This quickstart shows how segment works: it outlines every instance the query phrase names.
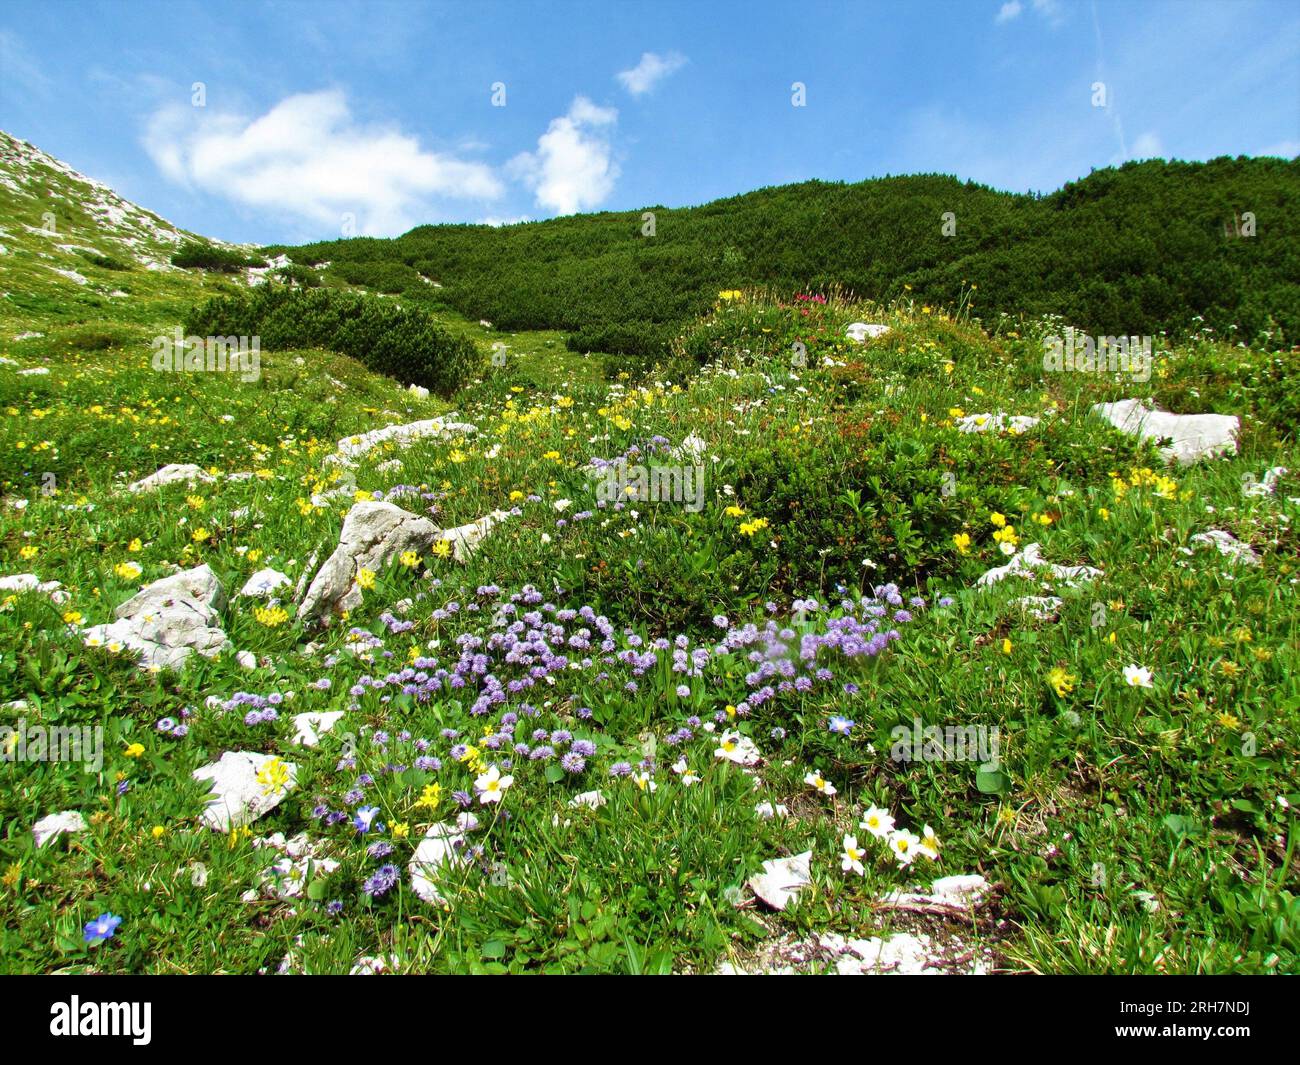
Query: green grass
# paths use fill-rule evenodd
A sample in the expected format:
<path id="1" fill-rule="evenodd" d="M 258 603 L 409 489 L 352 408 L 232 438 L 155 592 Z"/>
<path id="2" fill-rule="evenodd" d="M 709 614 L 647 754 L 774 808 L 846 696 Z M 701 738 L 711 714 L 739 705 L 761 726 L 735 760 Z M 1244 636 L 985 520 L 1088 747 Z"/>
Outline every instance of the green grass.
<path id="1" fill-rule="evenodd" d="M 393 959 L 399 971 L 710 972 L 728 958 L 746 964 L 820 931 L 862 937 L 907 929 L 990 953 L 998 970 L 1052 972 L 1285 972 L 1297 970 L 1297 753 L 1297 475 L 1284 475 L 1273 496 L 1243 496 L 1243 479 L 1278 465 L 1300 470 L 1291 412 L 1292 358 L 1201 338 L 1163 349 L 1148 384 L 1042 373 L 1040 336 L 1053 322 L 1006 321 L 993 333 L 912 303 L 786 308 L 754 296 L 721 303 L 682 343 L 712 345 L 706 370 L 619 379 L 618 364 L 566 351 L 560 333 L 504 333 L 438 310 L 442 326 L 508 355 L 450 402 L 417 399 L 398 383 L 324 351 L 264 352 L 261 378 L 152 372 L 148 341 L 221 284 L 195 272 L 128 270 L 131 299 L 99 293 L 123 277 L 79 258 L 84 287 L 49 271 L 41 238 L 12 224 L 30 207 L 19 197 L 0 202 L 8 254 L 0 259 L 0 352 L 20 365 L 0 367 L 0 570 L 63 582 L 67 603 L 36 592 L 0 596 L 0 691 L 28 705 L 0 710 L 0 724 L 100 724 L 104 765 L 6 763 L 0 793 L 0 969 L 17 972 L 276 972 L 347 972 L 363 957 Z M 245 671 L 230 653 L 155 675 L 81 637 L 143 584 L 202 562 L 233 592 L 265 565 L 297 578 L 333 548 L 353 496 L 318 497 L 339 483 L 324 460 L 342 436 L 454 410 L 479 433 L 372 453 L 355 472 L 364 493 L 413 488 L 397 502 L 448 526 L 518 507 L 465 565 L 431 555 L 375 575 L 360 609 L 320 630 L 257 615 L 255 602 L 234 598 L 222 616 L 234 650 L 252 651 L 258 667 Z M 481 717 L 469 713 L 476 690 L 444 687 L 423 701 L 394 688 L 349 690 L 426 655 L 451 669 L 461 636 L 491 638 L 499 600 L 530 584 L 558 611 L 588 605 L 607 618 L 616 647 L 685 635 L 692 650 L 718 642 L 712 615 L 788 627 L 790 648 L 889 580 L 927 603 L 878 656 L 818 655 L 835 677 L 728 714 L 750 696 L 748 650 L 711 657 L 698 677 L 672 671 L 671 648 L 635 677 L 622 662 L 602 663 L 595 623 L 544 613 L 544 623 L 592 629 L 591 668 L 557 669 Z M 579 774 L 524 756 L 500 805 L 473 804 L 472 853 L 439 881 L 443 907 L 416 897 L 406 867 L 427 826 L 456 817 L 453 795 L 476 779 L 441 730 L 478 742 L 506 708 L 520 715 L 516 740 L 562 729 L 596 748 Z M 1239 456 L 1166 471 L 1153 451 L 1089 418 L 1090 404 L 1137 393 L 1176 409 L 1238 413 L 1245 424 Z M 705 441 L 706 493 L 699 513 L 664 502 L 597 508 L 587 461 L 694 435 Z M 199 824 L 204 792 L 189 774 L 229 749 L 272 753 L 298 765 L 297 786 L 247 833 L 217 834 Z M 1063 601 L 1055 620 L 1034 621 L 1014 600 L 1046 591 L 1032 582 L 976 587 L 978 575 L 1003 562 L 993 512 L 1053 562 L 1101 568 L 1097 583 L 1052 589 Z M 913 723 L 998 728 L 1000 764 L 891 761 L 895 727 Z M 888 891 L 972 871 L 996 886 L 975 919 L 905 914 L 880 903 Z M 277 856 L 254 838 L 305 834 L 339 868 L 289 900 L 247 895 Z M 780 915 L 753 904 L 744 884 L 765 859 L 812 849 L 812 885 Z M 938 835 L 940 858 L 902 866 L 856 825 L 868 804 L 890 809 L 901 827 Z M 216 482 L 134 496 L 119 489 L 168 462 L 198 462 Z M 957 433 L 957 414 L 1001 410 L 1044 417 L 1023 436 Z M 218 704 L 239 692 L 287 695 L 276 721 L 250 725 Z M 81 810 L 90 827 L 36 851 L 30 825 L 55 810 Z M 1235 565 L 1190 538 L 1209 527 L 1228 530 L 1259 552 L 1260 566 Z M 293 713 L 347 710 L 317 749 L 292 745 Z M 724 728 L 753 738 L 764 758 L 751 774 L 713 755 Z M 360 777 L 383 832 L 322 823 L 314 808 L 356 811 Z M 842 339 L 850 320 L 890 321 L 895 331 L 863 348 Z M 839 847 L 846 831 L 867 845 L 864 876 L 841 872 Z M 113 939 L 88 947 L 81 928 L 104 911 L 124 917 Z M 397 865 L 403 882 L 373 901 L 362 886 L 384 861 Z M 609 770 L 653 756 L 654 793 Z M 599 788 L 609 801 L 597 810 L 569 806 L 574 794 Z M 502 683 L 526 677 L 528 665 L 493 662 Z M 173 738 L 155 725 L 185 712 L 188 735 Z M 1150 690 L 1125 684 L 1129 664 L 1152 671 Z M 686 787 L 671 766 L 681 756 L 701 780 Z M 758 819 L 762 801 L 788 806 L 788 818 Z M 803 782 L 814 771 L 838 789 L 828 798 Z M 829 731 L 832 714 L 856 721 L 847 737 Z M 794 342 L 806 345 L 808 366 L 791 365 Z M 692 739 L 668 742 L 693 715 Z"/>

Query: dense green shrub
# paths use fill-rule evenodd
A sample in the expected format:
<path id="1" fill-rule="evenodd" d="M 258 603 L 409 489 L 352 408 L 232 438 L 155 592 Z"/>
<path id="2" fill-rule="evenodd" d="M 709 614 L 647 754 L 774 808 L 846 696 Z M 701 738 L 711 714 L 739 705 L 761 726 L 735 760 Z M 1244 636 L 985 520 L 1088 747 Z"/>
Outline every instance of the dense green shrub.
<path id="1" fill-rule="evenodd" d="M 262 347 L 269 349 L 320 347 L 351 356 L 375 371 L 449 395 L 482 367 L 482 355 L 470 340 L 449 334 L 420 311 L 398 307 L 376 298 L 323 289 L 301 290 L 279 285 L 267 285 L 236 296 L 215 298 L 192 310 L 183 325 L 188 336 L 235 335 L 259 336 Z"/>
<path id="2" fill-rule="evenodd" d="M 202 269 L 225 273 L 234 273 L 248 267 L 261 267 L 266 265 L 263 259 L 247 255 L 236 250 L 198 242 L 185 242 L 171 258 L 172 265 L 188 269 Z"/>
<path id="3" fill-rule="evenodd" d="M 816 182 L 765 189 L 694 208 L 655 208 L 655 236 L 644 236 L 641 211 L 574 216 L 498 228 L 463 225 L 421 226 L 394 240 L 357 238 L 286 249 L 296 262 L 332 261 L 331 270 L 385 292 L 419 272 L 442 283 L 438 298 L 469 317 L 489 319 L 501 328 L 574 330 L 580 346 L 642 356 L 648 338 L 669 335 L 711 305 L 721 290 L 764 286 L 787 298 L 839 284 L 866 298 L 884 302 L 910 294 L 920 304 L 954 306 L 973 297 L 975 313 L 990 322 L 1000 313 L 1036 315 L 1056 312 L 1078 327 L 1100 335 L 1182 333 L 1195 313 L 1222 336 L 1235 324 L 1241 339 L 1286 348 L 1300 335 L 1300 160 L 1242 158 L 1195 163 L 1148 161 L 1097 171 L 1049 195 L 1008 194 L 936 174 L 883 178 L 850 185 Z M 1255 214 L 1255 236 L 1236 236 L 1247 211 Z M 945 236 L 941 219 L 951 211 L 956 232 Z"/>
<path id="4" fill-rule="evenodd" d="M 358 262 L 344 261 L 330 265 L 329 272 L 352 285 L 361 286 L 378 293 L 393 295 L 419 291 L 427 285 L 418 272 L 403 263 L 384 261 Z"/>
<path id="5" fill-rule="evenodd" d="M 279 280 L 300 285 L 309 288 L 321 287 L 322 281 L 319 273 L 311 268 L 293 264 L 275 270 L 274 276 Z"/>
<path id="6" fill-rule="evenodd" d="M 102 268 L 114 271 L 127 271 L 131 269 L 130 265 L 119 260 L 114 257 L 91 252 L 82 252 L 82 257 L 93 264 Z"/>

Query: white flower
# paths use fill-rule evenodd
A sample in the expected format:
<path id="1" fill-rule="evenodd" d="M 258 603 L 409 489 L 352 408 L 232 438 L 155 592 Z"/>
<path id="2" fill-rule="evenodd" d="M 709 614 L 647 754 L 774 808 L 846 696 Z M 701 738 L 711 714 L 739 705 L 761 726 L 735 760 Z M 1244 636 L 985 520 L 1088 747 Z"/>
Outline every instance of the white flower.
<path id="1" fill-rule="evenodd" d="M 721 738 L 719 747 L 714 750 L 714 757 L 741 765 L 754 765 L 760 758 L 758 750 L 752 740 L 733 730 L 724 731 Z"/>
<path id="2" fill-rule="evenodd" d="M 542 544 L 549 544 L 552 540 L 551 536 L 547 533 L 542 533 L 540 539 Z"/>
<path id="3" fill-rule="evenodd" d="M 782 804 L 774 804 L 768 800 L 755 805 L 755 813 L 762 820 L 771 820 L 775 818 L 784 818 L 788 816 L 788 808 Z"/>
<path id="4" fill-rule="evenodd" d="M 683 786 L 690 786 L 697 782 L 701 779 L 699 775 L 690 770 L 686 761 L 683 757 L 671 766 L 673 772 L 678 774 L 680 781 Z"/>
<path id="5" fill-rule="evenodd" d="M 937 860 L 939 856 L 939 842 L 932 828 L 928 824 L 923 827 L 922 837 L 919 846 L 921 853 L 931 861 Z"/>
<path id="6" fill-rule="evenodd" d="M 910 865 L 915 858 L 921 842 L 915 834 L 907 830 L 898 830 L 889 835 L 889 845 L 899 863 L 903 865 Z"/>
<path id="7" fill-rule="evenodd" d="M 1124 680 L 1130 687 L 1153 688 L 1153 674 L 1149 669 L 1134 664 L 1124 667 L 1123 674 Z"/>
<path id="8" fill-rule="evenodd" d="M 505 790 L 513 785 L 513 775 L 502 776 L 499 769 L 496 765 L 492 765 L 486 772 L 475 779 L 475 788 L 479 794 L 480 804 L 486 804 L 500 801 Z"/>
<path id="9" fill-rule="evenodd" d="M 836 795 L 836 788 L 819 773 L 814 771 L 805 775 L 804 782 L 815 790 L 828 797 Z"/>
<path id="10" fill-rule="evenodd" d="M 881 839 L 888 839 L 894 827 L 894 817 L 886 810 L 872 806 L 864 812 L 863 817 L 859 823 L 859 827 L 869 832 L 874 836 Z"/>
<path id="11" fill-rule="evenodd" d="M 640 790 L 652 793 L 656 792 L 658 786 L 647 771 L 642 771 L 632 777 L 633 782 Z"/>
<path id="12" fill-rule="evenodd" d="M 843 838 L 843 852 L 841 864 L 842 870 L 846 872 L 853 871 L 860 876 L 864 875 L 864 867 L 862 861 L 866 851 L 859 849 L 858 842 L 855 836 L 846 834 Z"/>
<path id="13" fill-rule="evenodd" d="M 555 501 L 553 505 L 554 509 L 558 512 L 563 512 L 571 506 L 572 502 L 570 499 L 562 498 Z"/>

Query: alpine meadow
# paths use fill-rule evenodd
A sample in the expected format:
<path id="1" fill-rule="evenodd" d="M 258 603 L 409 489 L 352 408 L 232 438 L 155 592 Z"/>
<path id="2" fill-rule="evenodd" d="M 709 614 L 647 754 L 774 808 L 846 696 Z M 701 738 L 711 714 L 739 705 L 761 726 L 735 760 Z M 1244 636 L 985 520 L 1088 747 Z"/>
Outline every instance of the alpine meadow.
<path id="1" fill-rule="evenodd" d="M 1300 972 L 1300 31 L 1287 4 L 814 4 L 820 33 L 791 32 L 788 52 L 735 5 L 555 5 L 573 20 L 573 56 L 550 64 L 528 50 L 567 47 L 538 5 L 66 5 L 70 37 L 42 45 L 38 4 L 17 4 L 0 31 L 0 972 L 66 974 L 1269 974 Z M 952 25 L 971 58 L 917 52 L 913 74 L 905 64 L 886 102 L 851 55 L 864 19 Z M 1228 19 L 1257 19 L 1260 55 L 1205 78 L 1215 91 L 1151 99 L 1121 40 L 1157 50 L 1164 83 L 1203 53 Z M 900 32 L 880 29 L 881 63 L 914 62 Z M 228 74 L 213 54 L 286 54 L 283 70 L 235 60 Z M 128 20 L 97 52 L 92 32 L 110 10 Z M 1033 62 L 1041 92 L 995 88 Z M 943 135 L 926 106 L 973 120 Z M 1249 998 L 1248 992 L 1179 990 L 1162 997 Z"/>

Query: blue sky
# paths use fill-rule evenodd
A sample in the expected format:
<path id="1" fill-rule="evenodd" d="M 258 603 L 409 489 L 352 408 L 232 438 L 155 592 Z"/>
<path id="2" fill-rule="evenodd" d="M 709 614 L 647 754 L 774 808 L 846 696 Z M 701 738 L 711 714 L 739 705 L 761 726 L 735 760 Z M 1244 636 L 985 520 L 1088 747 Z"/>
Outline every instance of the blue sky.
<path id="1" fill-rule="evenodd" d="M 578 211 L 695 204 L 769 185 L 812 179 L 855 181 L 878 175 L 937 171 L 1007 189 L 1048 191 L 1093 169 L 1151 156 L 1197 160 L 1223 155 L 1300 154 L 1300 3 L 1263 0 L 942 0 L 938 2 L 575 2 L 357 3 L 8 1 L 0 13 L 0 125 L 185 228 L 224 239 L 265 243 L 331 238 L 347 232 L 392 235 L 422 222 L 536 219 Z M 805 85 L 805 106 L 793 106 L 795 82 Z M 493 85 L 504 85 L 504 106 L 494 106 Z"/>

